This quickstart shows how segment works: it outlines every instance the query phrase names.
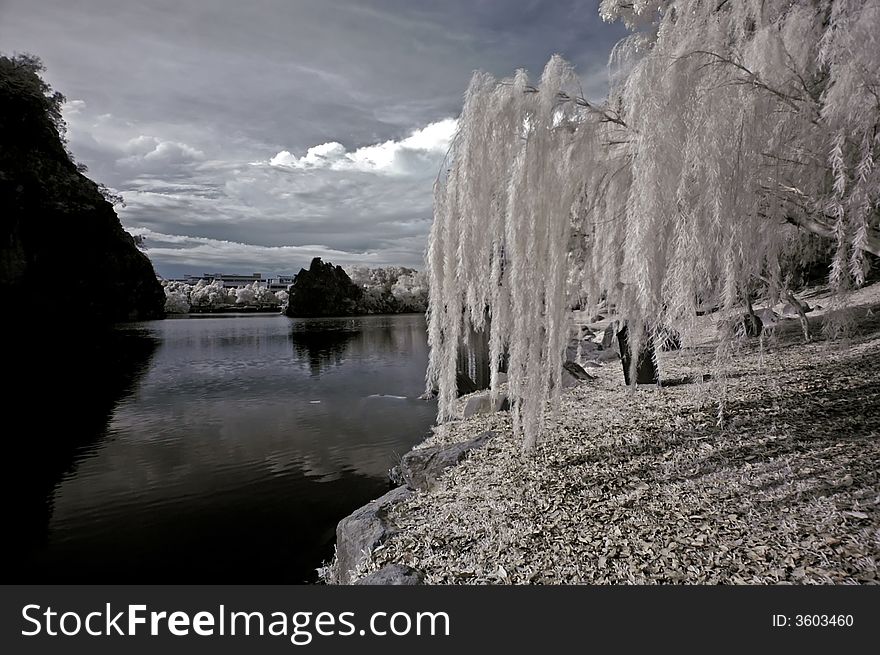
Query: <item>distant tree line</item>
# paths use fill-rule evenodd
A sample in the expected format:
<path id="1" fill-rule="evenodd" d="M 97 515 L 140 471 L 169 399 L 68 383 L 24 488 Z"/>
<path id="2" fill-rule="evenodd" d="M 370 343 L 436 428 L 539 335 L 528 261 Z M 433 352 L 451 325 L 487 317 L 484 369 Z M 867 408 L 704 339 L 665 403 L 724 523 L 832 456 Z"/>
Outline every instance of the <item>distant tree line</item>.
<path id="1" fill-rule="evenodd" d="M 315 257 L 308 270 L 301 270 L 288 290 L 273 291 L 256 283 L 236 288 L 225 288 L 220 280 L 209 282 L 201 280 L 195 284 L 175 281 L 162 282 L 166 297 L 165 312 L 175 314 L 204 310 L 240 307 L 276 308 L 292 316 L 309 316 L 425 312 L 427 305 L 428 290 L 426 275 L 411 268 L 399 267 L 371 268 L 361 266 L 344 269 Z"/>

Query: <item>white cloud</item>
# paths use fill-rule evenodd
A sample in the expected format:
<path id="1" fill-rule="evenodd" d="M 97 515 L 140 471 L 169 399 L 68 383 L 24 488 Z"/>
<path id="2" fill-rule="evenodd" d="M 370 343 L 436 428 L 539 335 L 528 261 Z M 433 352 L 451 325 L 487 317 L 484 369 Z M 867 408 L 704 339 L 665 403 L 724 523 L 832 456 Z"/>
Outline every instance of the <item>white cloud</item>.
<path id="1" fill-rule="evenodd" d="M 141 135 L 130 140 L 121 147 L 129 156 L 118 159 L 116 164 L 145 171 L 155 170 L 157 166 L 179 165 L 198 161 L 204 159 L 204 153 L 198 149 L 181 142 L 160 139 L 153 136 Z"/>
<path id="2" fill-rule="evenodd" d="M 438 164 L 447 151 L 457 124 L 456 119 L 448 118 L 414 131 L 407 137 L 399 141 L 389 140 L 378 144 L 362 147 L 350 153 L 342 144 L 334 141 L 311 147 L 302 157 L 297 157 L 287 150 L 281 151 L 268 161 L 271 166 L 294 169 L 323 168 L 340 171 L 351 170 L 395 174 L 416 174 L 425 172 L 426 165 Z"/>
<path id="3" fill-rule="evenodd" d="M 300 159 L 286 150 L 278 153 L 269 161 L 270 165 L 298 168 L 325 167 L 331 167 L 346 156 L 346 148 L 338 142 L 329 142 L 309 148 L 306 154 Z"/>
<path id="4" fill-rule="evenodd" d="M 73 100 L 69 100 L 64 103 L 62 107 L 62 113 L 66 120 L 74 116 L 81 114 L 86 108 L 86 103 L 82 100 L 75 99 Z"/>

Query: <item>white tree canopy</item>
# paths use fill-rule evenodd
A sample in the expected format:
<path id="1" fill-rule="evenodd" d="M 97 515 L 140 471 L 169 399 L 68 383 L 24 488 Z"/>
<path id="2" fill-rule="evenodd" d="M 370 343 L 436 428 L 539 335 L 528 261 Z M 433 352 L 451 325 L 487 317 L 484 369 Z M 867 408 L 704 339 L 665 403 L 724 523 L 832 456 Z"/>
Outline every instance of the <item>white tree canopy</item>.
<path id="1" fill-rule="evenodd" d="M 439 388 L 439 420 L 451 419 L 455 390 L 456 351 L 464 329 L 489 327 L 493 381 L 506 350 L 514 427 L 532 447 L 541 429 L 545 407 L 556 397 L 572 297 L 592 303 L 606 297 L 632 325 L 689 330 L 700 302 L 717 302 L 726 309 L 740 305 L 754 279 L 762 279 L 774 294 L 787 285 L 788 263 L 806 258 L 804 233 L 830 238 L 836 248 L 828 279 L 839 291 L 864 282 L 867 252 L 880 256 L 880 168 L 880 3 L 874 0 L 603 0 L 599 10 L 605 20 L 621 20 L 634 31 L 615 48 L 609 66 L 611 89 L 604 103 L 592 103 L 582 97 L 576 72 L 558 56 L 552 58 L 536 85 L 521 71 L 501 82 L 478 72 L 470 83 L 446 169 L 435 186 L 434 219 L 427 256 L 430 279 L 428 386 Z M 637 352 L 648 335 L 633 329 L 630 344 Z"/>

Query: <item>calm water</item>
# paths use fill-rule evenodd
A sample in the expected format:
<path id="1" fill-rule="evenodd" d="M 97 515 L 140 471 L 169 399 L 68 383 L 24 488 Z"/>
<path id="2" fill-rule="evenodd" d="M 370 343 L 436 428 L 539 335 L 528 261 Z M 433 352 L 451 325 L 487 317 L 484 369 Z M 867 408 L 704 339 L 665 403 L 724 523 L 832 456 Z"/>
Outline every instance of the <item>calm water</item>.
<path id="1" fill-rule="evenodd" d="M 426 436 L 435 416 L 436 404 L 415 399 L 422 391 L 427 354 L 424 316 L 416 315 L 294 320 L 274 315 L 222 316 L 213 315 L 127 325 L 85 344 L 80 340 L 31 359 L 19 403 L 28 404 L 33 419 L 19 471 L 16 537 L 21 556 L 6 576 L 15 581 L 142 582 L 299 582 L 316 580 L 315 568 L 332 555 L 336 522 L 352 510 L 388 490 L 387 471 L 403 453 Z"/>

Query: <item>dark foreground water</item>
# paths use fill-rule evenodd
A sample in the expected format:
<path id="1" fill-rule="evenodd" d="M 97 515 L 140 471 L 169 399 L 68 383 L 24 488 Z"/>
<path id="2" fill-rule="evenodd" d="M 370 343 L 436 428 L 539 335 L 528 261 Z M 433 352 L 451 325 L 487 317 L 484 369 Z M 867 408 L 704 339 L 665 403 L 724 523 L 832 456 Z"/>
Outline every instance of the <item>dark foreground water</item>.
<path id="1" fill-rule="evenodd" d="M 17 552 L 5 568 L 8 582 L 303 582 L 316 580 L 315 568 L 332 556 L 335 525 L 340 518 L 388 489 L 387 472 L 399 456 L 427 436 L 437 405 L 415 399 L 422 392 L 427 353 L 424 316 L 416 315 L 294 320 L 272 315 L 224 316 L 211 315 L 127 325 L 92 340 L 66 338 L 24 360 L 19 393 L 12 398 L 28 421 L 13 437 L 23 446 L 16 467 L 13 528 L 4 538 Z"/>

